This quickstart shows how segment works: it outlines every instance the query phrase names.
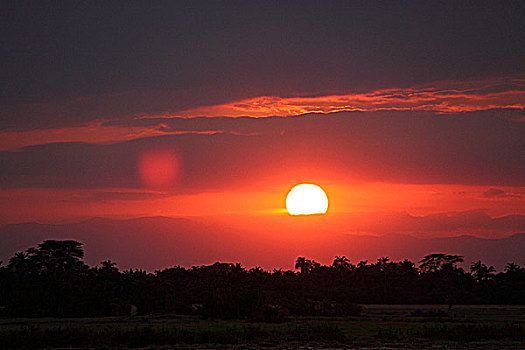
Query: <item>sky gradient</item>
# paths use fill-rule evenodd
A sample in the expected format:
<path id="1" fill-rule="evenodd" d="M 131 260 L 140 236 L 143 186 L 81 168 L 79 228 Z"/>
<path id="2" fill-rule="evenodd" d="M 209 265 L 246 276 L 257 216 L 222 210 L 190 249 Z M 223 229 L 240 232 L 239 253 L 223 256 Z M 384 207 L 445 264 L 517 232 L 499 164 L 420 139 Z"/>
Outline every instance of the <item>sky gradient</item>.
<path id="1" fill-rule="evenodd" d="M 246 231 L 262 222 L 276 222 L 294 232 L 294 224 L 284 210 L 285 195 L 293 185 L 304 182 L 320 184 L 329 195 L 330 206 L 325 225 L 330 232 L 385 234 L 403 233 L 425 238 L 470 234 L 487 238 L 502 238 L 525 230 L 525 5 L 523 1 L 436 2 L 310 1 L 111 2 L 61 3 L 2 1 L 1 48 L 4 61 L 0 68 L 3 88 L 0 97 L 0 224 L 27 222 L 55 223 L 96 217 L 125 218 L 160 216 L 197 217 L 210 223 Z"/>

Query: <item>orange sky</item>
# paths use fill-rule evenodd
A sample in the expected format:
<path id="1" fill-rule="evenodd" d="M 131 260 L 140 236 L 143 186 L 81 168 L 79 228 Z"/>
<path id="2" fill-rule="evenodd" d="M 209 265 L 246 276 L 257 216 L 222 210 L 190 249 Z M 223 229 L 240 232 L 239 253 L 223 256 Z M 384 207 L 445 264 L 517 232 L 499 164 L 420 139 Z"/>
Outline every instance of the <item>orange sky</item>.
<path id="1" fill-rule="evenodd" d="M 220 233 L 216 243 L 220 251 L 222 235 L 253 234 L 260 240 L 275 239 L 269 250 L 295 242 L 297 232 L 317 232 L 307 244 L 321 246 L 324 233 L 408 234 L 423 237 L 461 236 L 504 237 L 525 231 L 525 79 L 523 22 L 525 6 L 504 2 L 406 2 L 403 7 L 394 2 L 225 2 L 173 1 L 160 4 L 115 2 L 106 7 L 86 1 L 81 8 L 66 2 L 17 2 L 5 7 L 1 34 L 3 87 L 0 105 L 0 223 L 73 221 L 98 216 L 116 218 L 163 216 L 189 217 L 206 223 L 209 234 Z M 317 183 L 327 191 L 330 202 L 327 216 L 311 218 L 290 218 L 284 210 L 285 194 L 297 183 Z M 0 240 L 0 247 L 23 241 L 16 231 L 12 243 Z M 239 246 L 231 260 L 241 254 L 258 255 Z M 172 263 L 172 252 L 166 247 L 164 264 Z M 331 258 L 336 248 L 326 245 L 325 258 Z M 177 234 L 177 230 L 161 226 L 163 231 Z M 280 241 L 278 235 L 288 235 L 288 240 Z M 185 232 L 191 236 L 202 228 Z M 155 236 L 163 243 L 163 232 Z M 293 246 L 293 254 L 304 254 Z"/>
<path id="2" fill-rule="evenodd" d="M 254 222 L 254 217 L 281 218 L 289 217 L 284 208 L 285 196 L 290 187 L 287 183 L 276 186 L 267 186 L 267 190 L 260 191 L 258 186 L 240 188 L 236 190 L 180 195 L 163 193 L 162 191 L 133 191 L 122 189 L 84 190 L 52 190 L 34 189 L 4 190 L 0 200 L 0 208 L 3 218 L 3 223 L 13 223 L 26 221 L 53 222 L 82 219 L 92 217 L 126 218 L 148 216 L 182 216 L 201 217 L 210 216 L 221 222 L 237 228 L 248 229 Z M 499 187 L 506 194 L 502 196 L 488 197 L 486 193 L 491 189 L 483 186 L 446 185 L 411 185 L 380 183 L 358 183 L 353 185 L 327 182 L 321 184 L 328 194 L 330 202 L 328 218 L 344 217 L 345 214 L 359 214 L 366 218 L 358 225 L 360 230 L 373 234 L 376 227 L 367 232 L 368 216 L 363 213 L 408 213 L 414 216 L 422 216 L 446 212 L 459 212 L 483 209 L 484 213 L 494 218 L 510 214 L 525 215 L 525 189 L 521 187 Z M 479 235 L 494 237 L 510 233 L 514 230 L 497 231 L 492 228 L 484 230 L 481 224 Z M 339 230 L 346 228 L 343 221 L 331 220 L 340 224 Z M 385 221 L 385 228 L 392 223 Z"/>
<path id="3" fill-rule="evenodd" d="M 273 154 L 289 160 L 268 173 L 257 175 L 259 164 L 252 159 L 236 160 L 231 164 L 234 168 L 246 166 L 250 174 L 215 180 L 213 174 L 204 169 L 203 180 L 220 186 L 179 192 L 177 188 L 163 188 L 166 183 L 188 170 L 175 153 L 144 153 L 137 158 L 136 173 L 127 176 L 138 176 L 142 182 L 142 188 L 119 187 L 51 188 L 32 186 L 3 189 L 0 198 L 1 223 L 28 221 L 48 222 L 95 216 L 113 217 L 164 216 L 224 216 L 234 225 L 241 225 L 244 219 L 231 219 L 232 215 L 277 217 L 285 214 L 283 198 L 292 185 L 302 181 L 319 183 L 327 192 L 330 199 L 329 215 L 348 213 L 404 212 L 417 216 L 439 213 L 481 210 L 491 217 L 510 215 L 525 215 L 525 187 L 507 185 L 499 183 L 482 185 L 443 183 L 436 180 L 414 184 L 404 179 L 405 170 L 400 170 L 400 180 L 389 180 L 388 170 L 379 169 L 380 177 L 388 179 L 381 181 L 365 175 L 377 165 L 356 153 L 359 162 L 344 164 L 338 154 L 344 154 L 337 144 L 326 146 L 326 157 L 319 157 L 306 150 L 295 158 L 292 151 L 275 149 Z M 504 111 L 510 108 L 518 113 L 508 114 L 510 121 L 521 122 L 525 105 L 524 79 L 512 78 L 462 82 L 443 82 L 403 89 L 391 89 L 341 95 L 330 95 L 310 97 L 277 97 L 265 96 L 227 103 L 184 110 L 171 114 L 141 116 L 130 119 L 101 120 L 92 122 L 87 125 L 45 129 L 1 131 L 0 149 L 16 156 L 19 147 L 56 142 L 80 142 L 105 145 L 162 135 L 193 135 L 210 136 L 228 133 L 232 135 L 259 135 L 259 129 L 220 129 L 197 117 L 204 116 L 208 118 L 249 116 L 259 118 L 278 116 L 285 122 L 288 117 L 312 112 L 326 114 L 326 118 L 334 118 L 330 113 L 345 111 L 432 111 L 444 116 L 496 108 Z M 193 118 L 199 123 L 192 126 L 180 128 L 169 123 L 182 118 L 189 121 Z M 277 147 L 272 135 L 259 146 L 261 153 L 256 157 L 265 156 L 264 148 Z M 301 139 L 292 139 L 290 146 L 299 148 Z M 362 149 L 373 156 L 377 149 L 373 145 L 370 151 Z M 408 155 L 408 163 L 397 167 L 413 166 Z M 228 179 L 229 186 L 224 187 L 221 182 Z M 284 135 L 284 129 L 278 133 Z M 201 164 L 196 169 L 203 169 Z"/>

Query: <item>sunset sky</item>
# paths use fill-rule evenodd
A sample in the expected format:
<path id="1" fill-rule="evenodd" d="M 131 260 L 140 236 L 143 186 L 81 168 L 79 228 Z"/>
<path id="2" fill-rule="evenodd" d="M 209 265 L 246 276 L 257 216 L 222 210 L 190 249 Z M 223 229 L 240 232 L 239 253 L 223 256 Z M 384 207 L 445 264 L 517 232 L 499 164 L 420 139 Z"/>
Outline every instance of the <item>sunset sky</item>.
<path id="1" fill-rule="evenodd" d="M 74 221 L 93 217 L 124 218 L 159 216 L 196 217 L 242 229 L 273 221 L 293 231 L 295 217 L 288 216 L 284 206 L 286 193 L 296 184 L 305 182 L 321 185 L 331 201 L 324 221 L 332 231 L 453 236 L 467 234 L 495 238 L 525 231 L 525 1 L 420 1 L 398 2 L 349 1 L 293 1 L 39 2 L 1 1 L 2 91 L 0 97 L 0 225 L 27 222 L 53 223 Z"/>

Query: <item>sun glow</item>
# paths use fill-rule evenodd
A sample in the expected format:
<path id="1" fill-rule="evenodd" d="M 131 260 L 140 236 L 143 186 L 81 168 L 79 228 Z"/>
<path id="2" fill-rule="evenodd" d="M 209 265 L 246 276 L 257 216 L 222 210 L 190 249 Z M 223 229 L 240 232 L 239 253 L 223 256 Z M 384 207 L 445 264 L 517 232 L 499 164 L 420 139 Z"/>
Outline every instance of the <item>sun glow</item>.
<path id="1" fill-rule="evenodd" d="M 293 187 L 288 194 L 286 198 L 286 208 L 290 215 L 302 215 L 325 214 L 328 208 L 328 197 L 320 186 L 313 184 L 300 184 Z"/>

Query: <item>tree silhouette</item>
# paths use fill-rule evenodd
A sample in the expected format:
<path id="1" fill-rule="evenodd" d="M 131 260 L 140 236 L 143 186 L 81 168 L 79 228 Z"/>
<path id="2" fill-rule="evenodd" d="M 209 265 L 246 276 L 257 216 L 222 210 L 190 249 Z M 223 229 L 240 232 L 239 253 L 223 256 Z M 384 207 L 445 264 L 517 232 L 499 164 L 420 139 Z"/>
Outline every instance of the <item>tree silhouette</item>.
<path id="1" fill-rule="evenodd" d="M 103 273 L 109 274 L 116 273 L 119 271 L 117 267 L 117 263 L 113 262 L 109 259 L 104 261 L 100 262 L 101 266 L 100 271 Z"/>
<path id="2" fill-rule="evenodd" d="M 421 271 L 426 273 L 431 272 L 435 272 L 441 270 L 451 270 L 457 267 L 458 264 L 464 261 L 463 256 L 457 255 L 449 255 L 441 253 L 436 253 L 432 254 L 429 254 L 419 261 L 420 265 L 419 267 Z"/>
<path id="3" fill-rule="evenodd" d="M 28 270 L 29 260 L 27 254 L 23 252 L 17 252 L 9 261 L 8 265 L 7 265 L 13 272 L 20 273 L 24 273 Z"/>
<path id="4" fill-rule="evenodd" d="M 525 269 L 514 263 L 507 263 L 504 272 L 495 273 L 494 269 L 479 261 L 472 264 L 468 273 L 457 265 L 464 260 L 461 256 L 438 253 L 425 256 L 418 267 L 407 259 L 397 262 L 384 257 L 371 264 L 362 260 L 356 267 L 344 256 L 337 255 L 329 267 L 305 257 L 298 257 L 295 262 L 296 271 L 274 270 L 272 274 L 258 266 L 248 269 L 237 263 L 218 263 L 188 268 L 177 266 L 151 273 L 141 270 L 119 271 L 114 261 L 102 261 L 98 267 L 88 267 L 82 260 L 84 255 L 82 243 L 74 241 L 56 241 L 50 240 L 12 256 L 7 266 L 0 266 L 0 304 L 3 314 L 14 317 L 57 316 L 77 317 L 122 315 L 137 310 L 140 314 L 159 313 L 197 314 L 207 317 L 247 319 L 280 322 L 292 315 L 343 316 L 359 314 L 357 303 L 420 304 L 478 304 L 482 303 L 503 304 L 525 304 Z"/>
<path id="5" fill-rule="evenodd" d="M 332 267 L 336 269 L 337 270 L 342 270 L 344 271 L 349 270 L 353 268 L 353 266 L 350 261 L 347 257 L 343 255 L 344 256 L 336 256 L 334 260 L 333 259 Z"/>
<path id="6" fill-rule="evenodd" d="M 81 259 L 84 258 L 83 243 L 72 240 L 56 241 L 58 240 L 47 240 L 39 244 L 37 248 L 31 248 L 26 251 L 30 268 L 38 273 L 56 273 L 76 270 L 81 269 L 85 266 Z"/>
<path id="7" fill-rule="evenodd" d="M 504 268 L 505 273 L 517 273 L 525 271 L 525 268 L 521 268 L 519 265 L 512 262 L 505 264 L 505 270 Z"/>
<path id="8" fill-rule="evenodd" d="M 458 264 L 464 261 L 463 256 L 457 255 L 450 255 L 439 253 L 435 253 L 426 256 L 419 261 L 420 265 L 420 271 L 428 277 L 437 297 L 441 296 L 444 300 L 441 302 L 446 302 L 449 306 L 449 312 L 453 305 L 457 303 L 462 288 L 462 284 L 464 280 L 464 270 L 457 267 Z"/>
<path id="9" fill-rule="evenodd" d="M 491 279 L 494 277 L 495 268 L 492 266 L 487 267 L 487 265 L 483 264 L 479 259 L 477 262 L 473 262 L 470 267 L 470 270 L 472 274 L 472 277 L 479 283 L 486 280 Z"/>
<path id="10" fill-rule="evenodd" d="M 296 261 L 295 266 L 296 269 L 300 269 L 301 274 L 304 274 L 310 272 L 312 268 L 312 264 L 311 260 L 307 259 L 304 257 L 298 257 Z"/>
<path id="11" fill-rule="evenodd" d="M 368 262 L 368 260 L 362 260 L 357 264 L 357 268 L 362 269 L 363 269 L 367 266 Z"/>

